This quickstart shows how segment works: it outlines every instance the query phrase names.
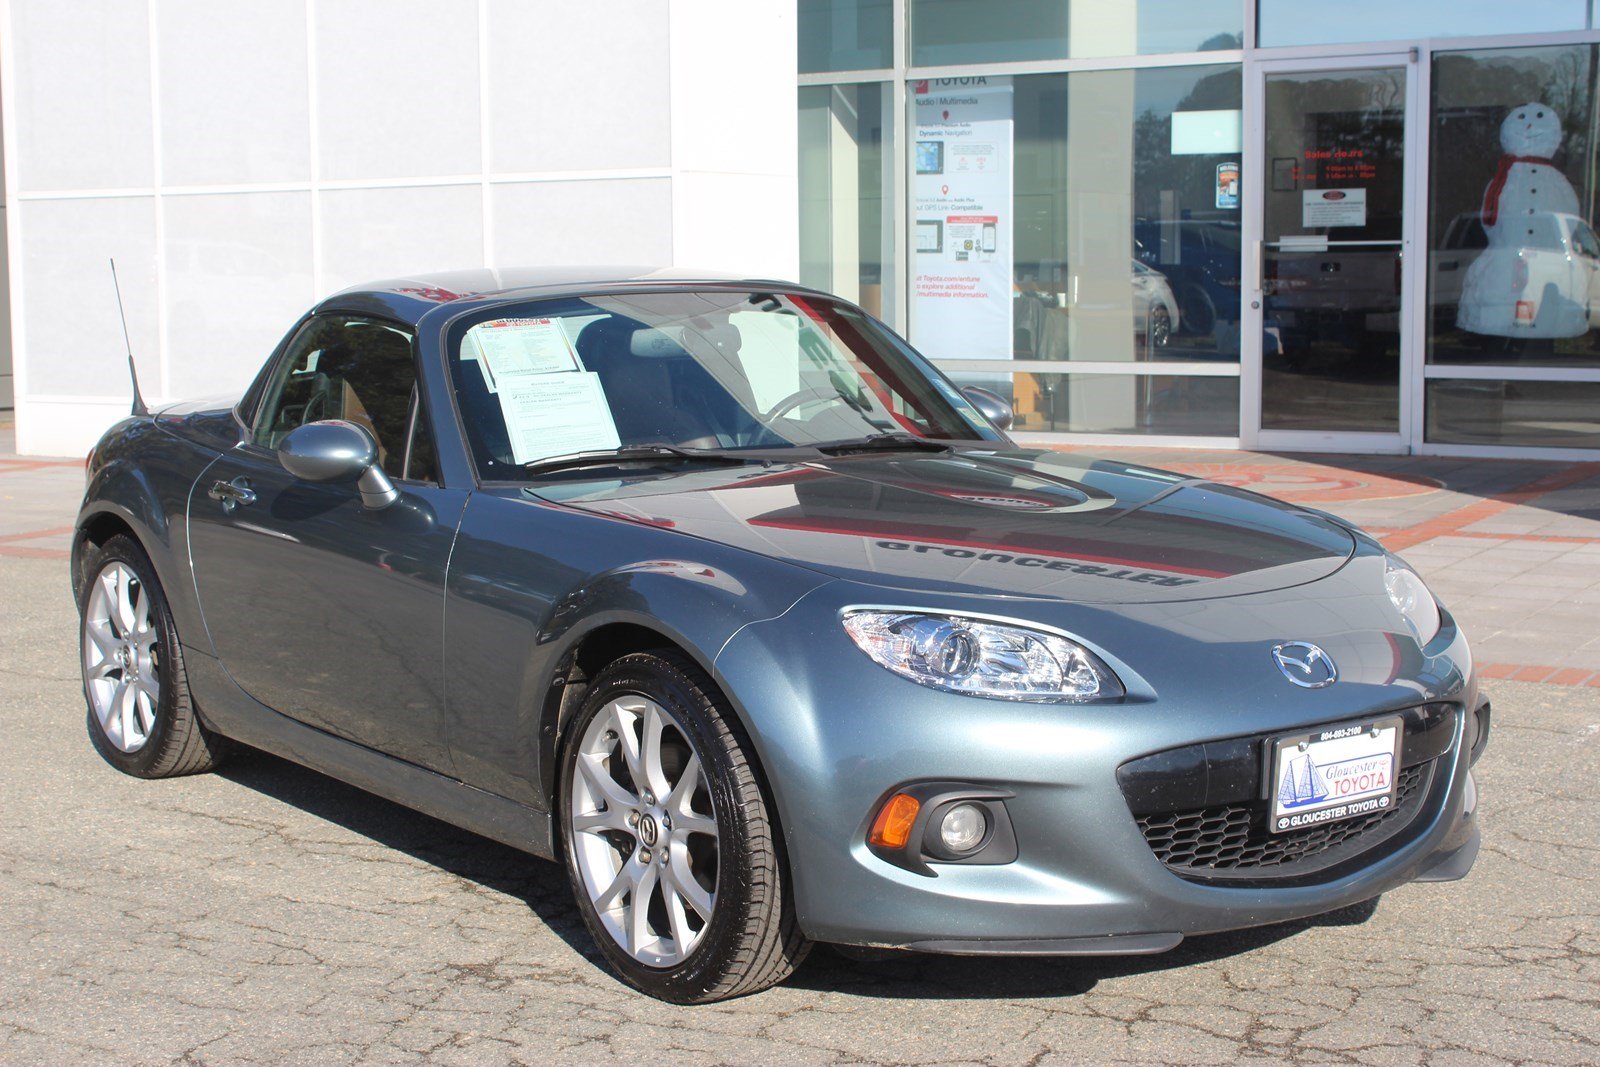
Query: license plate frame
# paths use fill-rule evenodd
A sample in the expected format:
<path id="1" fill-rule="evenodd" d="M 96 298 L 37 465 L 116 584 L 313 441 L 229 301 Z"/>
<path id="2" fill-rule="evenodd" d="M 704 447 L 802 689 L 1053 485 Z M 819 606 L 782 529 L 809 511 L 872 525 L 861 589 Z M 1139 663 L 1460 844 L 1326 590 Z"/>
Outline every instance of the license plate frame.
<path id="1" fill-rule="evenodd" d="M 1300 733 L 1273 738 L 1269 743 L 1268 828 L 1271 833 L 1286 833 L 1393 809 L 1395 804 L 1404 748 L 1404 719 L 1397 714 L 1336 724 Z"/>

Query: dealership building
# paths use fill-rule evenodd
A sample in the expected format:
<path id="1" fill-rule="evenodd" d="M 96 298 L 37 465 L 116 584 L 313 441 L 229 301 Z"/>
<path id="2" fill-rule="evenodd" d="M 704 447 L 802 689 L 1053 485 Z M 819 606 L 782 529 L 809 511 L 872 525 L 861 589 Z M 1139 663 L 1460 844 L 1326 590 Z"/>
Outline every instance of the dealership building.
<path id="1" fill-rule="evenodd" d="M 368 278 L 473 266 L 664 264 L 798 279 L 857 301 L 901 331 L 956 379 L 1004 393 L 1023 441 L 1600 459 L 1600 30 L 1591 0 L 1348 0 L 1335 6 L 1288 0 L 537 0 L 0 0 L 0 142 L 4 146 L 7 351 L 0 355 L 0 407 L 15 402 L 19 452 L 78 453 L 128 407 L 123 338 L 106 261 L 115 256 L 145 393 L 160 400 L 240 389 L 293 320 L 320 296 Z"/>

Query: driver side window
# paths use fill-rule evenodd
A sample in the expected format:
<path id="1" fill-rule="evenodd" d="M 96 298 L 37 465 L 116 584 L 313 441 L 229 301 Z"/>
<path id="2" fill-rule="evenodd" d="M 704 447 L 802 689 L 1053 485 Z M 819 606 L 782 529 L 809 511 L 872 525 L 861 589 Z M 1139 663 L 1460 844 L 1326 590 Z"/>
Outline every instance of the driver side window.
<path id="1" fill-rule="evenodd" d="M 379 465 L 393 478 L 411 481 L 436 481 L 433 450 L 417 386 L 411 333 L 394 324 L 350 316 L 322 315 L 307 322 L 295 336 L 268 389 L 252 437 L 259 446 L 276 451 L 285 436 L 300 425 L 327 419 L 343 419 L 366 428 L 378 444 Z"/>

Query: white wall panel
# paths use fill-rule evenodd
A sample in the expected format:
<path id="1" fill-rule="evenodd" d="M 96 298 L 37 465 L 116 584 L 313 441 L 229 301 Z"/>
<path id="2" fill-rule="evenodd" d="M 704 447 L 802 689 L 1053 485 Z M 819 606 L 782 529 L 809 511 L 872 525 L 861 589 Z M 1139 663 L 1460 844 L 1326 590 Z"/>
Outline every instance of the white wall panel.
<path id="1" fill-rule="evenodd" d="M 796 86 L 793 0 L 595 0 L 583 4 L 498 0 L 0 0 L 10 20 L 4 100 L 8 220 L 18 232 L 11 261 L 19 448 L 39 454 L 79 454 L 127 408 L 128 387 L 105 259 L 118 256 L 146 395 L 171 399 L 236 391 L 248 381 L 287 328 L 319 298 L 348 285 L 383 276 L 484 265 L 679 265 L 780 276 L 796 274 Z"/>
<path id="2" fill-rule="evenodd" d="M 16 272 L 27 280 L 18 316 L 25 325 L 20 348 L 28 357 L 24 384 L 30 392 L 73 396 L 132 398 L 125 361 L 126 351 L 108 260 L 115 257 L 127 315 L 129 332 L 147 395 L 159 378 L 158 313 L 155 210 L 152 197 L 115 198 L 28 202 L 21 204 L 12 223 L 20 226 L 24 252 Z"/>
<path id="3" fill-rule="evenodd" d="M 798 276 L 798 91 L 794 70 L 796 62 L 795 4 L 782 0 L 673 0 L 671 7 L 672 152 L 674 176 L 674 264 L 792 279 Z"/>
<path id="4" fill-rule="evenodd" d="M 16 169 L 19 190 L 149 187 L 153 180 L 152 110 L 147 0 L 11 0 L 14 103 L 10 109 L 18 151 L 6 164 Z"/>
<path id="5" fill-rule="evenodd" d="M 673 262 L 673 183 L 665 178 L 645 179 L 526 182 L 492 187 L 495 261 L 497 267 L 561 264 L 588 265 L 664 265 Z"/>
<path id="6" fill-rule="evenodd" d="M 793 207 L 798 197 L 794 177 L 705 173 L 680 173 L 674 177 L 674 264 L 678 266 L 793 281 L 798 275 L 799 235 Z"/>
<path id="7" fill-rule="evenodd" d="M 795 4 L 789 0 L 671 0 L 672 165 L 678 170 L 793 175 L 797 167 L 798 95 L 796 68 Z"/>
<path id="8" fill-rule="evenodd" d="M 305 5 L 277 0 L 249 0 L 220 6 L 213 0 L 159 0 L 157 24 L 163 184 L 176 186 L 301 181 L 311 178 Z"/>
<path id="9" fill-rule="evenodd" d="M 355 284 L 409 273 L 483 266 L 483 188 L 477 184 L 464 186 L 412 187 L 323 191 L 321 195 L 321 296 Z"/>
<path id="10" fill-rule="evenodd" d="M 668 166 L 671 160 L 671 141 L 667 5 L 657 0 L 598 0 L 588 3 L 529 4 L 520 0 L 494 0 L 489 5 L 490 165 L 496 172 L 514 173 Z"/>
<path id="11" fill-rule="evenodd" d="M 481 169 L 478 3 L 474 0 L 316 0 L 314 7 L 320 179 L 349 180 L 478 173 Z M 548 42 L 527 41 L 529 63 L 535 65 Z"/>
<path id="12" fill-rule="evenodd" d="M 310 193 L 242 193 L 172 197 L 165 204 L 164 242 L 168 364 L 172 393 L 177 396 L 202 396 L 226 392 L 241 392 L 289 327 L 313 302 Z"/>

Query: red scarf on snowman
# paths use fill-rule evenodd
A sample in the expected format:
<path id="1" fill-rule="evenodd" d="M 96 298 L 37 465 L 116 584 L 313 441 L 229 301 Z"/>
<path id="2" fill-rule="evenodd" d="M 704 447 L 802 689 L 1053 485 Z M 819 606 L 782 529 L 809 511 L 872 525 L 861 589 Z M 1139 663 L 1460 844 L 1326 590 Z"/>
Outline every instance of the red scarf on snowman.
<path id="1" fill-rule="evenodd" d="M 1481 215 L 1481 223 L 1485 226 L 1493 226 L 1497 222 L 1500 195 L 1508 179 L 1511 166 L 1517 163 L 1539 164 L 1553 166 L 1549 158 L 1543 157 L 1503 154 L 1500 158 L 1496 173 L 1485 191 Z"/>

